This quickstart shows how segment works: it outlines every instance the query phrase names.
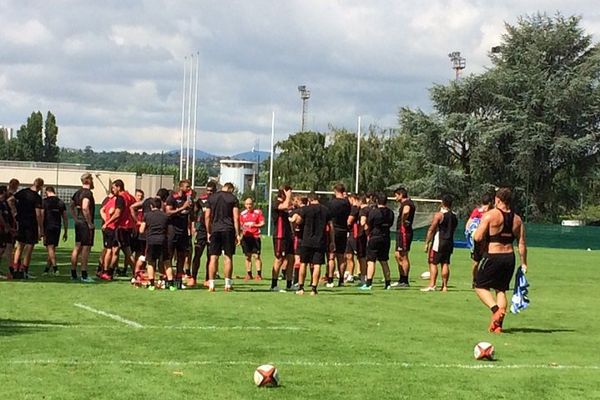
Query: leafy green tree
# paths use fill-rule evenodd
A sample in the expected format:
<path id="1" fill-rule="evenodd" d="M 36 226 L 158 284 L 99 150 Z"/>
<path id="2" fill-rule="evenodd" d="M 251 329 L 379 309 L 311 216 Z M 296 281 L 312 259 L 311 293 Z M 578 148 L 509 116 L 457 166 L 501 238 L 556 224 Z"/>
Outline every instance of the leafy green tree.
<path id="1" fill-rule="evenodd" d="M 26 124 L 21 126 L 17 133 L 17 159 L 24 161 L 42 161 L 43 157 L 43 150 L 44 150 L 42 133 L 43 129 L 43 118 L 41 112 L 33 112 L 28 119 Z"/>

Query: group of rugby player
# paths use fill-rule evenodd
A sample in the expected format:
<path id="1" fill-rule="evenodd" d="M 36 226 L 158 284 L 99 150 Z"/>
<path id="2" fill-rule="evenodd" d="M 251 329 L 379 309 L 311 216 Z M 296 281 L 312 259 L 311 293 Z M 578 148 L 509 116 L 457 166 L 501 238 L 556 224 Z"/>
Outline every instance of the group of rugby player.
<path id="1" fill-rule="evenodd" d="M 133 274 L 132 283 L 154 290 L 159 286 L 172 290 L 196 286 L 203 252 L 208 249 L 204 286 L 214 292 L 219 259 L 223 255 L 224 291 L 233 291 L 233 257 L 237 245 L 241 245 L 246 258 L 246 279 L 262 280 L 260 228 L 266 224 L 262 211 L 255 209 L 252 198 L 246 198 L 241 212 L 232 183 L 226 183 L 218 192 L 216 183 L 210 181 L 203 196 L 196 196 L 187 180 L 180 181 L 177 190 L 160 189 L 154 197 L 146 198 L 139 188 L 133 197 L 125 188 L 123 180 L 112 181 L 110 192 L 101 204 L 103 247 L 96 274 L 100 279 L 110 281 L 117 274 L 125 276 L 130 266 Z M 410 251 L 416 207 L 403 187 L 393 191 L 398 207 L 395 255 L 400 279 L 392 284 L 389 260 L 394 213 L 387 205 L 387 196 L 383 193 L 359 195 L 347 194 L 343 184 L 335 184 L 333 198 L 323 206 L 316 194 L 294 195 L 290 186 L 279 188 L 273 215 L 273 234 L 274 260 L 271 277 L 270 291 L 291 291 L 304 295 L 306 274 L 309 270 L 310 294 L 315 295 L 322 278 L 328 288 L 339 286 L 354 282 L 356 272 L 360 290 L 368 291 L 372 289 L 376 263 L 381 263 L 385 289 L 409 287 Z M 526 271 L 526 251 L 524 229 L 520 217 L 511 210 L 511 191 L 503 187 L 496 192 L 493 203 L 490 195 L 484 197 L 482 206 L 475 209 L 466 226 L 477 225 L 471 232 L 475 243 L 473 251 L 473 285 L 479 298 L 493 312 L 489 331 L 500 332 L 507 305 L 506 295 L 515 266 L 513 242 L 518 240 L 521 263 Z M 67 208 L 50 186 L 45 188 L 46 198 L 39 196 L 45 182 L 38 177 L 31 187 L 19 190 L 19 183 L 15 178 L 7 186 L 0 186 L 0 256 L 7 253 L 9 260 L 9 279 L 26 279 L 31 277 L 28 268 L 34 246 L 42 236 L 48 251 L 47 264 L 44 274 L 58 274 L 56 252 L 62 224 L 64 241 L 68 234 Z M 72 196 L 69 209 L 75 224 L 75 245 L 71 257 L 71 278 L 86 283 L 95 281 L 86 273 L 89 255 L 94 241 L 94 214 L 96 205 L 92 191 L 94 184 L 92 174 L 86 173 L 81 176 L 82 187 Z M 435 213 L 425 239 L 430 272 L 429 285 L 421 291 L 435 291 L 439 265 L 442 277 L 441 291 L 448 291 L 450 259 L 454 246 L 454 233 L 459 221 L 452 209 L 452 197 L 444 194 L 439 212 Z M 285 277 L 286 289 L 279 289 L 280 273 Z M 123 269 L 117 269 L 121 251 L 124 258 Z M 321 278 L 321 267 L 326 264 L 325 276 Z M 252 274 L 253 258 L 257 275 Z M 155 279 L 159 270 L 163 279 Z M 76 274 L 79 265 L 82 278 Z"/>

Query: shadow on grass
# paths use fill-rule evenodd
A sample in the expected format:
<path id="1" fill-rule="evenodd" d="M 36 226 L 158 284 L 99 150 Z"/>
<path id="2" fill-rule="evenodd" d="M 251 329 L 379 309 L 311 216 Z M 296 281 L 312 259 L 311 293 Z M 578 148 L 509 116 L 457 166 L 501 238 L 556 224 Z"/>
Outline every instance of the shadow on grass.
<path id="1" fill-rule="evenodd" d="M 572 329 L 566 329 L 556 328 L 552 329 L 536 328 L 507 328 L 503 329 L 503 333 L 511 334 L 514 333 L 540 333 L 547 334 L 567 332 L 576 332 Z"/>
<path id="2" fill-rule="evenodd" d="M 66 322 L 61 322 L 41 320 L 20 320 L 0 318 L 0 337 L 5 336 L 47 331 L 55 327 L 64 327 L 67 325 L 74 325 Z"/>

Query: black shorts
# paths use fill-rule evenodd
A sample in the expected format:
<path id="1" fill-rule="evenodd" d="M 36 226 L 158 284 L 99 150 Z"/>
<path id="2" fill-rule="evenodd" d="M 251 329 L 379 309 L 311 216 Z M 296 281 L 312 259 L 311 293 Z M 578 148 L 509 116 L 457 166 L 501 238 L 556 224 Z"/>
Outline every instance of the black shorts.
<path id="1" fill-rule="evenodd" d="M 288 255 L 294 255 L 294 247 L 293 238 L 290 237 L 278 238 L 273 237 L 273 242 L 274 254 L 276 258 L 282 258 Z"/>
<path id="2" fill-rule="evenodd" d="M 16 240 L 21 243 L 33 245 L 37 243 L 39 239 L 38 236 L 38 227 L 34 225 L 34 226 L 25 225 L 23 224 L 19 224 L 17 233 Z"/>
<path id="3" fill-rule="evenodd" d="M 172 229 L 168 229 L 168 254 L 171 259 L 175 254 L 175 252 L 182 252 L 187 253 L 190 249 L 190 238 L 187 232 L 181 233 L 177 232 Z"/>
<path id="4" fill-rule="evenodd" d="M 0 234 L 0 248 L 2 248 L 6 247 L 7 244 L 11 243 L 11 235 L 7 232 L 3 232 L 1 233 Z"/>
<path id="5" fill-rule="evenodd" d="M 367 236 L 365 235 L 359 235 L 355 240 L 356 249 L 355 250 L 355 255 L 359 258 L 365 258 L 367 253 Z"/>
<path id="6" fill-rule="evenodd" d="M 352 236 L 349 236 L 347 240 L 346 250 L 345 253 L 348 254 L 356 254 L 356 247 L 357 245 L 356 240 L 357 239 Z"/>
<path id="7" fill-rule="evenodd" d="M 403 253 L 407 253 L 410 251 L 411 245 L 413 238 L 413 233 L 412 229 L 402 228 L 398 230 L 396 237 L 396 251 Z"/>
<path id="8" fill-rule="evenodd" d="M 346 250 L 348 238 L 348 232 L 345 230 L 335 230 L 334 232 L 335 248 L 335 254 L 344 254 Z"/>
<path id="9" fill-rule="evenodd" d="M 501 291 L 508 291 L 515 267 L 515 257 L 514 253 L 502 253 L 500 254 L 484 254 L 479 265 L 476 275 L 475 284 L 475 288 L 494 289 Z"/>
<path id="10" fill-rule="evenodd" d="M 389 238 L 381 237 L 374 237 L 369 239 L 367 244 L 366 259 L 371 262 L 378 261 L 388 261 L 391 242 Z"/>
<path id="11" fill-rule="evenodd" d="M 60 228 L 46 228 L 44 234 L 44 239 L 43 237 L 44 246 L 58 246 L 60 238 Z"/>
<path id="12" fill-rule="evenodd" d="M 87 222 L 77 221 L 75 224 L 75 242 L 80 244 L 82 246 L 93 246 L 94 242 L 94 236 L 95 228 L 89 228 Z"/>
<path id="13" fill-rule="evenodd" d="M 256 254 L 260 255 L 261 251 L 261 241 L 260 237 L 256 238 L 252 236 L 243 236 L 241 242 L 241 244 L 244 254 L 248 255 L 249 254 Z"/>
<path id="14" fill-rule="evenodd" d="M 155 265 L 163 263 L 164 261 L 168 259 L 168 247 L 165 242 L 162 244 L 147 244 L 145 250 L 145 254 L 146 261 Z"/>
<path id="15" fill-rule="evenodd" d="M 103 240 L 103 245 L 105 249 L 111 249 L 114 247 L 119 247 L 119 243 L 117 239 L 117 234 L 115 229 L 107 228 L 106 229 L 102 230 Z"/>
<path id="16" fill-rule="evenodd" d="M 210 256 L 219 256 L 223 254 L 230 257 L 235 254 L 236 242 L 236 237 L 234 231 L 223 231 L 219 232 L 212 232 L 210 240 L 208 247 Z"/>
<path id="17" fill-rule="evenodd" d="M 137 253 L 141 255 L 145 255 L 147 244 L 145 238 L 146 237 L 139 237 L 136 239 L 132 239 L 131 248 L 132 253 Z"/>
<path id="18" fill-rule="evenodd" d="M 302 246 L 299 248 L 300 262 L 302 263 L 312 265 L 321 265 L 325 264 L 325 255 L 326 251 L 321 248 L 311 248 Z"/>
<path id="19" fill-rule="evenodd" d="M 120 248 L 130 248 L 132 239 L 133 231 L 134 230 L 130 229 L 117 228 L 116 233 L 117 231 L 117 238 L 119 245 Z"/>
<path id="20" fill-rule="evenodd" d="M 453 242 L 451 241 L 440 240 L 437 251 L 432 248 L 430 248 L 428 255 L 428 264 L 450 264 L 451 256 L 453 252 Z"/>

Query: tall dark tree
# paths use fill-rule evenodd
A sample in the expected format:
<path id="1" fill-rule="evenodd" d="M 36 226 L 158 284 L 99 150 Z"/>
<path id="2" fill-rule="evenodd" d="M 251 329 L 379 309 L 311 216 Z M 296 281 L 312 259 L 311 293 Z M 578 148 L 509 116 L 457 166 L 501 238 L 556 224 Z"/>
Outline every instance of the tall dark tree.
<path id="1" fill-rule="evenodd" d="M 49 111 L 48 111 L 45 123 L 44 136 L 43 161 L 50 162 L 58 162 L 59 148 L 57 145 L 58 129 L 56 123 L 56 119 L 54 115 Z"/>
<path id="2" fill-rule="evenodd" d="M 17 159 L 25 161 L 42 161 L 44 148 L 43 143 L 43 137 L 42 133 L 43 129 L 43 117 L 40 111 L 32 113 L 28 119 L 26 124 L 21 126 L 17 133 Z"/>

